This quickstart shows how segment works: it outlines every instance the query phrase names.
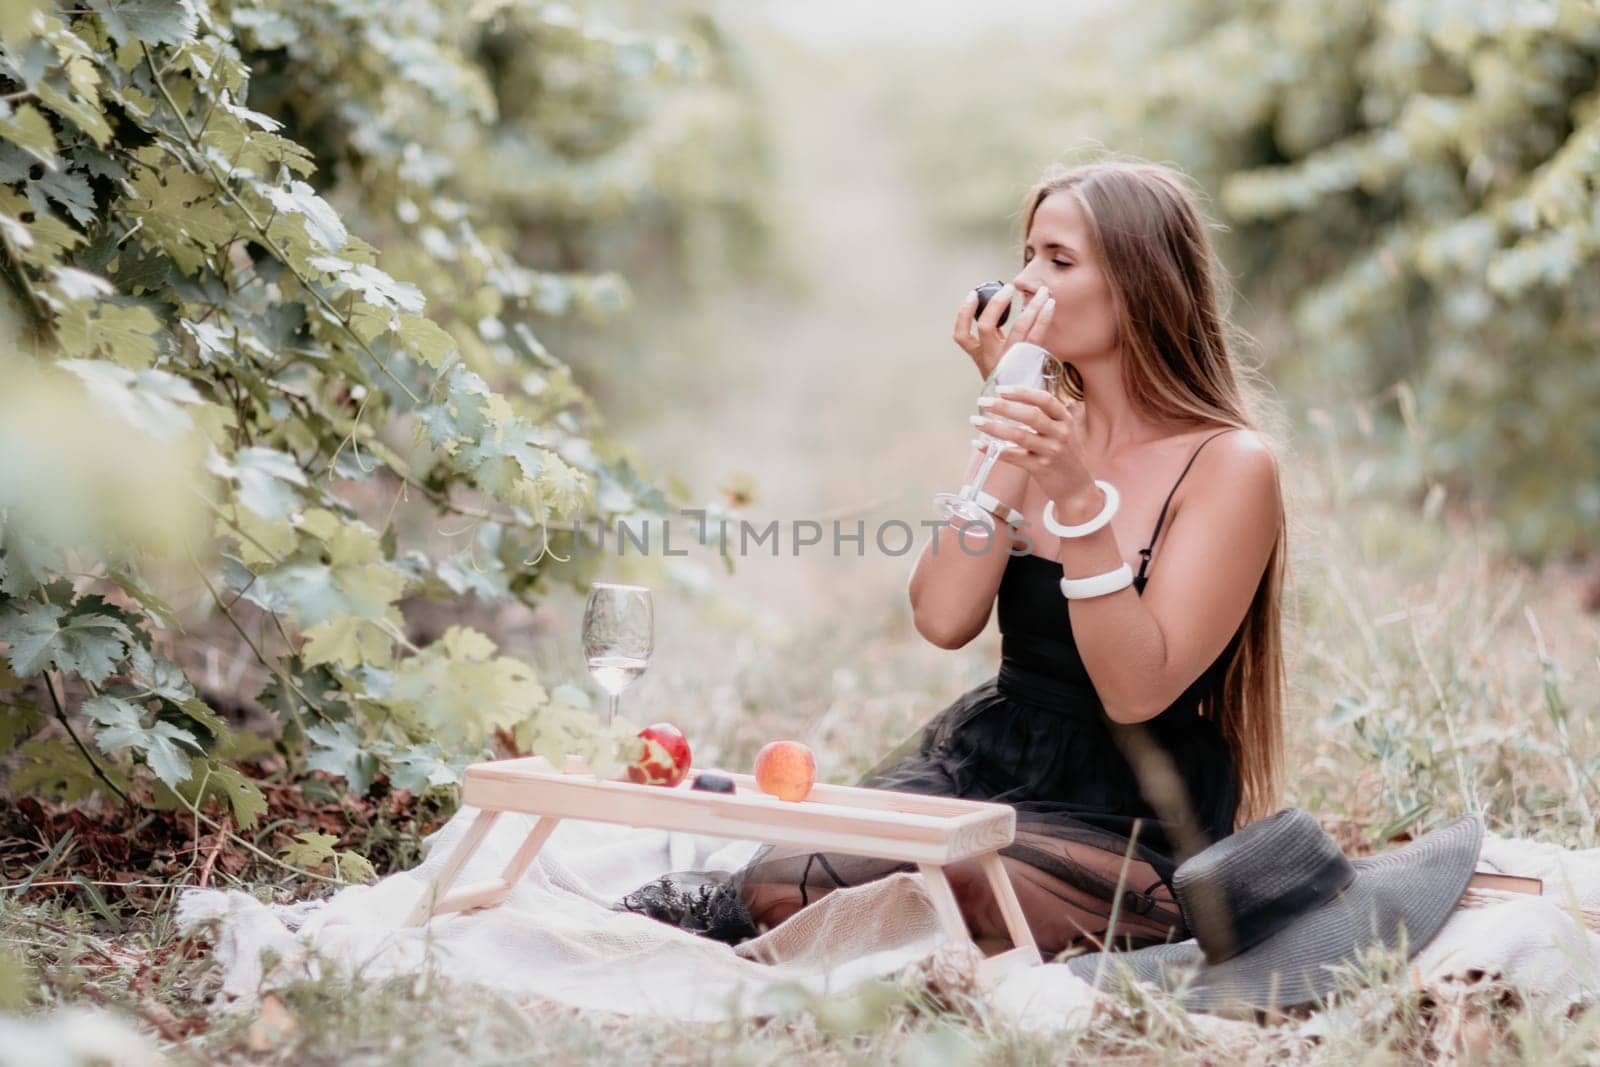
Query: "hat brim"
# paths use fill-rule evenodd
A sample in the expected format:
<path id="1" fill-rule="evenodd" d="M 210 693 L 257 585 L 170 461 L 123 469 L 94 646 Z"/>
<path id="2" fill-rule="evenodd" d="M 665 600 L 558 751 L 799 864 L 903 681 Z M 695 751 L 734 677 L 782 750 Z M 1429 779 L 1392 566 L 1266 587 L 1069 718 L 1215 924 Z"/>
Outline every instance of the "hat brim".
<path id="1" fill-rule="evenodd" d="M 1078 977 L 1115 988 L 1128 979 L 1152 983 L 1176 995 L 1185 1007 L 1206 1012 L 1233 1007 L 1262 1009 L 1293 1007 L 1325 999 L 1337 986 L 1340 966 L 1350 964 L 1372 946 L 1397 947 L 1404 937 L 1409 959 L 1434 937 L 1462 898 L 1480 856 L 1483 828 L 1481 817 L 1470 813 L 1389 853 L 1352 860 L 1357 873 L 1352 883 L 1334 898 L 1302 914 L 1283 930 L 1229 959 L 1210 965 L 1195 940 L 1131 951 L 1082 955 L 1063 962 Z"/>

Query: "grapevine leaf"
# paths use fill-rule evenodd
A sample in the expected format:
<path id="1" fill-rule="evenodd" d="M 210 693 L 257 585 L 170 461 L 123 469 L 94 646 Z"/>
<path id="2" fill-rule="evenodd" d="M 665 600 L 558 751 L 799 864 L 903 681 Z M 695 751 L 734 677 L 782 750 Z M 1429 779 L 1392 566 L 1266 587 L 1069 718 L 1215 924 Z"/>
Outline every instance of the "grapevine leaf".
<path id="1" fill-rule="evenodd" d="M 445 395 L 442 401 L 421 406 L 418 410 L 419 424 L 428 442 L 436 448 L 464 440 L 475 440 L 487 431 L 491 425 L 487 409 L 491 391 L 481 377 L 456 363 L 442 380 Z"/>
<path id="2" fill-rule="evenodd" d="M 161 322 L 149 308 L 139 305 L 102 301 L 94 304 L 80 302 L 69 305 L 57 321 L 58 334 L 64 350 L 73 356 L 105 355 L 125 367 L 135 370 L 148 367 L 157 355 Z M 74 359 L 71 363 L 96 362 Z"/>
<path id="3" fill-rule="evenodd" d="M 531 667 L 509 657 L 496 656 L 494 643 L 481 632 L 453 625 L 435 642 L 397 665 L 387 702 L 425 727 L 430 736 L 446 742 L 482 743 L 496 728 L 512 727 L 532 714 L 548 698 Z"/>
<path id="4" fill-rule="evenodd" d="M 374 755 L 365 749 L 358 729 L 347 722 L 315 724 L 305 731 L 313 747 L 306 763 L 309 768 L 344 777 L 352 791 L 359 796 L 367 792 L 378 770 L 378 764 Z"/>
<path id="5" fill-rule="evenodd" d="M 383 665 L 388 663 L 392 655 L 392 639 L 386 631 L 368 619 L 339 613 L 327 621 L 304 630 L 306 641 L 301 651 L 304 661 L 309 665 L 329 663 L 352 669 L 367 663 Z"/>
<path id="6" fill-rule="evenodd" d="M 110 295 L 116 290 L 108 280 L 91 272 L 70 267 L 62 267 L 51 271 L 51 288 L 57 291 L 66 300 L 56 306 L 64 306 L 64 302 L 90 300 Z"/>
<path id="7" fill-rule="evenodd" d="M 190 773 L 189 757 L 178 746 L 178 741 L 198 750 L 200 746 L 191 732 L 158 719 L 146 732 L 145 760 L 161 781 L 171 787 L 187 779 Z M 96 737 L 102 743 L 106 741 L 105 731 Z"/>
<path id="8" fill-rule="evenodd" d="M 180 629 L 175 613 L 170 605 L 143 586 L 138 580 L 123 572 L 112 571 L 107 574 L 107 578 L 145 610 L 147 617 L 159 629 Z"/>
<path id="9" fill-rule="evenodd" d="M 436 745 L 432 742 L 386 752 L 389 765 L 389 781 L 396 788 L 419 794 L 431 787 L 458 784 L 462 779 L 463 768 L 444 759 Z"/>
<path id="10" fill-rule="evenodd" d="M 177 702 L 173 705 L 187 717 L 205 727 L 215 742 L 225 741 L 230 732 L 226 722 L 206 702 L 196 697 Z"/>
<path id="11" fill-rule="evenodd" d="M 101 360 L 68 359 L 60 361 L 59 365 L 71 371 L 83 381 L 91 397 L 100 405 L 130 425 L 161 440 L 172 441 L 182 437 L 194 424 L 183 406 L 201 403 L 201 399 L 191 384 L 184 379 L 160 370 L 133 371 Z"/>
<path id="12" fill-rule="evenodd" d="M 180 703 L 195 696 L 194 688 L 177 664 L 163 656 L 159 656 L 141 645 L 135 645 L 129 658 L 129 675 L 145 685 L 151 694 L 175 703 Z"/>
<path id="13" fill-rule="evenodd" d="M 418 314 L 401 314 L 400 336 L 407 349 L 420 359 L 434 367 L 442 369 L 448 356 L 458 348 L 450 334 L 429 319 Z"/>
<path id="14" fill-rule="evenodd" d="M 75 125 L 103 148 L 111 141 L 112 132 L 98 103 L 91 103 L 77 95 L 64 92 L 48 82 L 41 82 L 32 88 L 40 102 L 48 108 Z"/>
<path id="15" fill-rule="evenodd" d="M 149 727 L 143 726 L 141 710 L 121 698 L 103 694 L 85 702 L 82 708 L 84 713 L 102 726 L 95 738 L 103 752 L 112 754 L 125 748 L 132 748 L 143 753 L 147 763 L 161 781 L 171 789 L 188 779 L 191 772 L 189 757 L 177 746 L 180 742 L 198 751 L 201 746 L 191 732 L 158 719 Z"/>
<path id="16" fill-rule="evenodd" d="M 266 187 L 265 195 L 275 209 L 285 215 L 296 215 L 302 217 L 305 234 L 327 251 L 336 252 L 343 248 L 348 236 L 345 227 L 330 205 L 318 195 L 312 187 L 303 181 L 295 180 L 286 187 Z"/>
<path id="17" fill-rule="evenodd" d="M 307 480 L 304 472 L 290 455 L 278 450 L 258 446 L 239 449 L 230 472 L 238 479 L 237 500 L 262 518 L 270 520 L 284 518 L 298 508 L 300 502 L 293 487 L 306 487 Z"/>
<path id="18" fill-rule="evenodd" d="M 238 227 L 229 207 L 219 200 L 215 183 L 205 176 L 164 165 L 161 154 L 142 149 L 134 154 L 145 166 L 135 173 L 132 183 L 136 195 L 127 202 L 130 212 L 143 227 L 142 231 L 186 274 L 201 270 L 207 256 L 238 235 Z"/>
<path id="19" fill-rule="evenodd" d="M 543 756 L 557 766 L 561 765 L 566 753 L 577 752 L 590 747 L 589 738 L 593 731 L 594 717 L 587 711 L 552 702 L 539 708 L 536 714 L 530 715 L 517 724 L 516 736 L 520 744 L 528 750 Z"/>
<path id="20" fill-rule="evenodd" d="M 159 291 L 167 285 L 172 274 L 172 261 L 160 253 L 137 242 L 120 252 L 111 273 L 112 279 L 119 288 L 133 294 Z"/>
<path id="21" fill-rule="evenodd" d="M 53 132 L 47 119 L 32 104 L 24 103 L 18 106 L 8 115 L 0 119 L 0 135 L 52 169 L 59 166 L 56 156 L 57 147 Z"/>
<path id="22" fill-rule="evenodd" d="M 96 208 L 93 191 L 84 175 L 78 171 L 48 170 L 28 186 L 29 199 L 40 210 L 47 210 L 47 206 L 40 196 L 47 197 L 61 206 L 81 226 L 86 226 L 95 218 Z"/>
<path id="23" fill-rule="evenodd" d="M 8 777 L 8 791 L 15 795 L 38 793 L 53 797 L 67 804 L 77 803 L 101 792 L 106 788 L 95 768 L 76 747 L 58 738 L 34 738 L 17 749 L 20 761 Z M 130 787 L 127 778 L 113 766 L 102 766 L 101 770 L 125 795 Z"/>
<path id="24" fill-rule="evenodd" d="M 297 543 L 296 532 L 288 520 L 274 520 L 263 518 L 250 508 L 230 505 L 219 512 L 216 527 L 219 535 L 234 537 L 239 547 L 239 559 L 248 567 L 279 563 L 294 550 Z M 254 575 L 246 571 L 237 574 L 225 569 L 231 588 L 267 611 L 278 611 L 286 606 L 282 597 L 276 595 L 269 585 L 255 582 Z M 243 584 L 233 583 L 232 578 L 238 578 Z"/>
<path id="25" fill-rule="evenodd" d="M 33 734 L 44 723 L 46 716 L 42 709 L 21 695 L 22 682 L 0 662 L 0 755 L 10 753 L 17 744 Z"/>
<path id="26" fill-rule="evenodd" d="M 296 835 L 296 841 L 283 849 L 280 854 L 287 863 L 305 869 L 315 869 L 323 863 L 333 859 L 339 839 L 336 835 L 327 834 L 315 831 L 303 831 Z"/>
<path id="27" fill-rule="evenodd" d="M 578 512 L 588 501 L 590 484 L 587 476 L 552 453 L 544 455 L 544 465 L 535 481 L 542 497 L 557 516 L 564 519 Z"/>
<path id="28" fill-rule="evenodd" d="M 525 479 L 537 478 L 542 471 L 547 453 L 543 447 L 547 441 L 546 435 L 524 419 L 516 418 L 508 422 L 496 424 L 476 441 L 462 448 L 457 459 L 458 468 L 471 474 L 478 485 L 486 491 L 498 497 L 506 497 Z"/>
<path id="29" fill-rule="evenodd" d="M 292 688 L 285 684 L 283 676 L 276 676 L 256 698 L 261 705 L 281 714 L 287 720 L 295 720 L 303 707 L 307 707 L 318 718 L 326 720 L 343 720 L 349 717 L 349 707 L 339 698 L 340 688 L 330 669 L 325 666 L 308 669 L 294 656 L 282 661 L 283 671 L 292 679 L 297 679 Z"/>
<path id="30" fill-rule="evenodd" d="M 190 760 L 190 776 L 173 789 L 164 793 L 165 785 L 157 787 L 157 805 L 168 808 L 178 807 L 177 798 L 189 807 L 200 807 L 208 800 L 221 800 L 228 804 L 235 823 L 243 830 L 253 829 L 268 810 L 267 801 L 255 783 L 229 764 L 213 758 L 196 756 Z"/>
<path id="31" fill-rule="evenodd" d="M 509 594 L 509 575 L 498 556 L 488 555 L 469 549 L 440 561 L 434 567 L 434 573 L 453 592 L 459 595 L 473 593 L 486 602 Z"/>
<path id="32" fill-rule="evenodd" d="M 342 849 L 333 855 L 335 875 L 341 880 L 347 882 L 368 882 L 376 880 L 377 872 L 369 860 L 355 852 Z"/>
<path id="33" fill-rule="evenodd" d="M 33 601 L 13 601 L 0 611 L 0 639 L 9 643 L 7 657 L 18 676 L 29 677 L 51 668 L 80 675 L 96 685 L 112 674 L 134 638 L 122 620 L 104 614 L 65 609 L 53 604 Z"/>
<path id="34" fill-rule="evenodd" d="M 194 35 L 197 28 L 197 16 L 190 3 L 185 0 L 89 0 L 88 6 L 99 15 L 108 34 L 118 45 L 141 42 L 151 45 L 181 45 Z"/>
<path id="35" fill-rule="evenodd" d="M 263 814 L 268 811 L 268 803 L 258 787 L 249 779 L 228 764 L 209 759 L 208 766 L 210 777 L 207 787 L 208 794 L 215 790 L 227 798 L 236 824 L 246 830 L 254 828 Z"/>

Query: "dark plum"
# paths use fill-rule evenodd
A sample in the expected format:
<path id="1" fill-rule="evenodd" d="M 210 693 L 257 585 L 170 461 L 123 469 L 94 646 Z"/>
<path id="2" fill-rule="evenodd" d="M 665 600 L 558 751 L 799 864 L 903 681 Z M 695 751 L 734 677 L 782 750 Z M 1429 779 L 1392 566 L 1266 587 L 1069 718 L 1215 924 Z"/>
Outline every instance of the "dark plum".
<path id="1" fill-rule="evenodd" d="M 974 320 L 981 316 L 988 302 L 1003 288 L 1005 283 L 1001 281 L 991 281 L 983 284 L 976 288 L 978 299 L 974 314 Z M 1008 305 L 1000 314 L 997 325 L 1004 325 L 1008 319 L 1011 309 Z"/>

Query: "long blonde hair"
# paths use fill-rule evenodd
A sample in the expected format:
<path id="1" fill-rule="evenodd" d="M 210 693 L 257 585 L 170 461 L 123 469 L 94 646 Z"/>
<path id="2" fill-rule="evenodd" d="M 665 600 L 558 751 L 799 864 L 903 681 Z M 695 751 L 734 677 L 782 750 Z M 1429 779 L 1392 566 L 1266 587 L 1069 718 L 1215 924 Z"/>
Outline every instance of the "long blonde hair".
<path id="1" fill-rule="evenodd" d="M 1091 239 L 1113 295 L 1118 336 L 1124 352 L 1123 384 L 1132 402 L 1159 420 L 1216 422 L 1256 431 L 1270 441 L 1278 435 L 1259 425 L 1270 406 L 1261 376 L 1231 356 L 1225 302 L 1216 280 L 1226 278 L 1187 176 L 1170 167 L 1141 160 L 1106 158 L 1051 171 L 1023 197 L 1021 241 L 1025 241 L 1040 202 L 1056 193 L 1072 195 L 1087 216 Z M 1239 793 L 1236 826 L 1276 811 L 1283 766 L 1283 716 L 1286 690 L 1281 603 L 1287 571 L 1287 524 L 1281 510 L 1276 542 L 1243 623 L 1239 643 L 1220 680 L 1201 698 L 1201 713 L 1216 721 L 1237 766 Z M 1054 387 L 1075 400 L 1083 397 L 1083 380 L 1077 369 L 1068 364 Z"/>

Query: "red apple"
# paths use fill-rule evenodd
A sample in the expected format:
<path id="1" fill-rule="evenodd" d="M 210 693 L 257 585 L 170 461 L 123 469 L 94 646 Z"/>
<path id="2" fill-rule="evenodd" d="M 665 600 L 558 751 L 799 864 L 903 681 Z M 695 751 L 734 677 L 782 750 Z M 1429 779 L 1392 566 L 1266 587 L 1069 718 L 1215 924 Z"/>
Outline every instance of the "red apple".
<path id="1" fill-rule="evenodd" d="M 691 753 L 689 744 L 683 733 L 671 723 L 659 722 L 642 729 L 637 735 L 644 743 L 640 754 L 627 769 L 628 778 L 635 783 L 669 786 L 675 786 L 685 777 L 691 765 Z"/>
<path id="2" fill-rule="evenodd" d="M 816 764 L 812 751 L 803 743 L 791 740 L 776 740 L 767 744 L 758 752 L 754 767 L 754 776 L 761 790 L 782 800 L 795 801 L 805 800 L 815 782 Z"/>

